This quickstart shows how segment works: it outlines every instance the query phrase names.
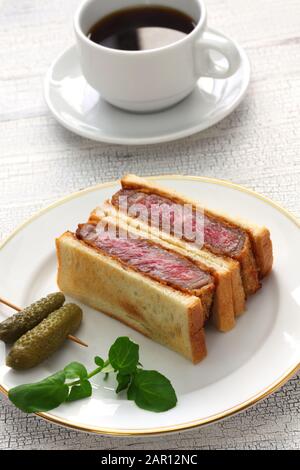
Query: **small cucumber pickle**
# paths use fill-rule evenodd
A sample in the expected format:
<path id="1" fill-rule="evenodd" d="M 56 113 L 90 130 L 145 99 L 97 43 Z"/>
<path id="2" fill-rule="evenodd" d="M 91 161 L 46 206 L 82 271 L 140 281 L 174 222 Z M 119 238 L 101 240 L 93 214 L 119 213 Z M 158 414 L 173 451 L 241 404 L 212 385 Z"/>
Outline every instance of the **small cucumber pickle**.
<path id="1" fill-rule="evenodd" d="M 74 304 L 67 304 L 52 313 L 40 323 L 17 340 L 7 357 L 6 362 L 7 366 L 11 367 L 17 370 L 23 370 L 31 368 L 39 364 L 50 356 L 59 349 L 66 339 L 68 335 L 74 333 L 80 325 L 82 320 L 82 311 L 80 307 Z"/>
<path id="2" fill-rule="evenodd" d="M 13 315 L 1 323 L 0 324 L 0 339 L 6 343 L 12 343 L 18 339 L 24 334 L 36 326 L 50 314 L 61 307 L 66 299 L 62 292 L 57 292 L 48 295 L 47 297 L 41 299 L 27 307 L 21 311 Z"/>

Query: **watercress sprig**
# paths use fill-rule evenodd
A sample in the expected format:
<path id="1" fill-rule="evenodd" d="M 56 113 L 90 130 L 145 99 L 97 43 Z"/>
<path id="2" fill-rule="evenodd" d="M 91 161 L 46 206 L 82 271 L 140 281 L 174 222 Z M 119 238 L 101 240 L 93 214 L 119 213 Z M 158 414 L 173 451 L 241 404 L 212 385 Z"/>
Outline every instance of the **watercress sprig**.
<path id="1" fill-rule="evenodd" d="M 14 405 L 26 413 L 43 412 L 49 411 L 64 403 L 71 402 L 92 396 L 91 378 L 100 373 L 104 374 L 105 381 L 110 373 L 115 373 L 117 382 L 116 393 L 127 391 L 127 399 L 135 402 L 137 406 L 148 411 L 159 412 L 166 411 L 176 406 L 177 400 L 176 394 L 170 381 L 157 371 L 143 369 L 139 361 L 139 346 L 127 337 L 119 337 L 110 348 L 107 361 L 98 356 L 93 359 L 97 367 L 89 373 L 85 366 L 77 361 L 69 364 L 62 370 L 39 382 L 17 386 L 10 390 L 8 396 Z"/>

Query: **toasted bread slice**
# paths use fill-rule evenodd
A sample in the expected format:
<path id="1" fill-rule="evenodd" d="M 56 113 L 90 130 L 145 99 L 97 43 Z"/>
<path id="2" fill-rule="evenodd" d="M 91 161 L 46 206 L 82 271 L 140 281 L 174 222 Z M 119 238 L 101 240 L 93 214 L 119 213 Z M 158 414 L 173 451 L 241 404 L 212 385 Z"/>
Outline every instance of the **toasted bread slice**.
<path id="1" fill-rule="evenodd" d="M 112 224 L 117 224 L 123 227 L 124 225 L 130 227 L 128 230 L 135 233 L 140 236 L 141 233 L 168 249 L 172 248 L 180 254 L 191 259 L 198 264 L 201 269 L 208 270 L 215 279 L 215 290 L 212 311 L 212 315 L 213 321 L 218 330 L 225 332 L 231 330 L 235 325 L 235 316 L 241 314 L 245 308 L 245 296 L 241 280 L 239 265 L 236 261 L 230 260 L 223 260 L 216 256 L 208 252 L 203 252 L 195 247 L 191 251 L 187 251 L 184 241 L 176 239 L 172 240 L 171 236 L 161 232 L 153 227 L 152 228 L 136 219 L 129 218 L 107 202 L 101 207 L 95 209 L 90 216 L 90 222 L 96 223 L 102 220 Z"/>
<path id="2" fill-rule="evenodd" d="M 263 278 L 269 274 L 272 269 L 273 263 L 273 250 L 271 238 L 269 230 L 265 227 L 258 226 L 254 224 L 250 224 L 246 221 L 240 218 L 241 219 L 237 219 L 238 226 L 246 231 L 250 239 L 254 256 L 259 272 L 259 277 Z"/>
<path id="3" fill-rule="evenodd" d="M 84 303 L 117 319 L 130 326 L 146 336 L 178 352 L 196 364 L 206 356 L 205 334 L 203 329 L 205 317 L 202 304 L 200 298 L 180 291 L 151 279 L 140 273 L 126 267 L 116 260 L 79 240 L 69 231 L 56 240 L 58 263 L 58 275 L 57 280 L 59 288 L 65 293 L 78 299 Z"/>
<path id="4" fill-rule="evenodd" d="M 239 230 L 244 235 L 245 239 L 241 250 L 237 253 L 231 255 L 225 254 L 240 262 L 243 282 L 246 294 L 253 294 L 259 289 L 260 285 L 259 279 L 265 276 L 271 270 L 273 261 L 272 250 L 272 245 L 268 229 L 238 219 L 234 219 L 229 216 L 205 208 L 198 202 L 181 195 L 175 191 L 164 188 L 154 184 L 152 182 L 134 175 L 126 175 L 121 181 L 123 189 L 132 189 L 144 192 L 150 194 L 155 194 L 173 201 L 179 204 L 189 204 L 204 211 L 205 215 L 235 230 Z M 204 249 L 208 250 L 216 254 L 223 255 L 223 253 L 217 253 L 212 246 L 204 244 Z M 114 197 L 112 201 L 114 204 Z"/>

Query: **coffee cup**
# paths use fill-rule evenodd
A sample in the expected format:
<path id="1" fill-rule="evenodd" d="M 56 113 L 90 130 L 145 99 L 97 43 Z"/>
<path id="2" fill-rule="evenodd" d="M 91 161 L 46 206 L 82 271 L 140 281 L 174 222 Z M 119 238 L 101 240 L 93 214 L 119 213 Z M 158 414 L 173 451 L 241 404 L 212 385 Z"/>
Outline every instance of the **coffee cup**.
<path id="1" fill-rule="evenodd" d="M 194 20 L 195 28 L 181 39 L 168 45 L 152 49 L 135 51 L 110 48 L 94 42 L 88 37 L 88 33 L 96 22 L 119 10 L 140 6 L 148 6 L 153 3 L 148 0 L 85 0 L 79 7 L 75 15 L 74 23 L 79 59 L 83 75 L 89 84 L 108 102 L 127 111 L 138 112 L 152 112 L 162 110 L 178 103 L 191 93 L 201 77 L 210 77 L 220 79 L 224 79 L 234 74 L 240 65 L 240 55 L 234 42 L 227 38 L 207 29 L 207 14 L 203 0 L 154 0 L 153 5 L 175 9 L 188 15 Z M 222 61 L 216 59 L 212 51 L 216 51 Z"/>

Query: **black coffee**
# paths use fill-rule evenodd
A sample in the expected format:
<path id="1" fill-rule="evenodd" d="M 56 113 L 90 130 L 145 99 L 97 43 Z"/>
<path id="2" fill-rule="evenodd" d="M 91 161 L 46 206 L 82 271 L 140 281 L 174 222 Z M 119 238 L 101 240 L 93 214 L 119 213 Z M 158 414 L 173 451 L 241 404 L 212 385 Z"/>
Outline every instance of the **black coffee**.
<path id="1" fill-rule="evenodd" d="M 105 17 L 96 23 L 90 30 L 88 34 L 89 39 L 96 43 L 109 48 L 132 51 L 148 50 L 157 48 L 171 44 L 183 38 L 195 28 L 197 22 L 186 14 L 177 10 L 171 8 L 155 6 L 142 6 L 119 10 Z"/>

